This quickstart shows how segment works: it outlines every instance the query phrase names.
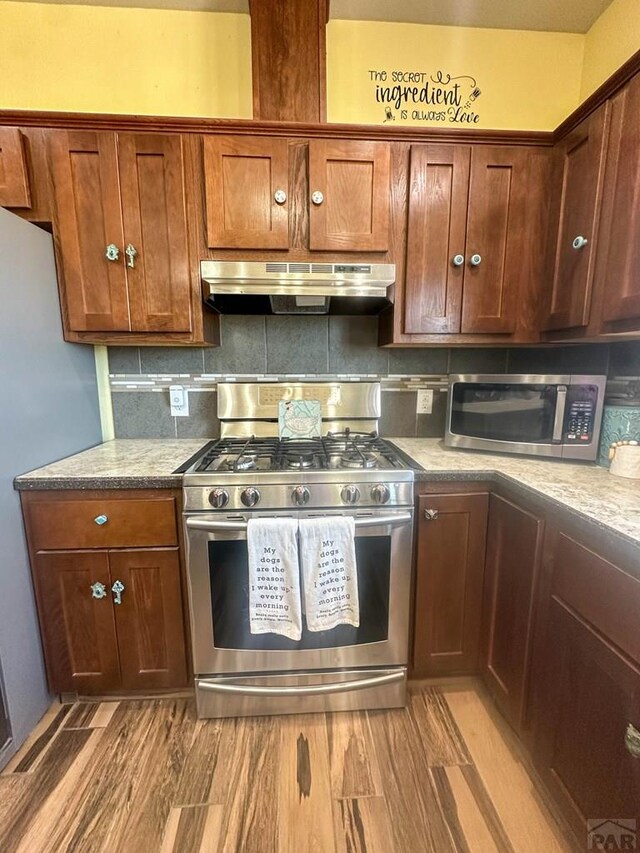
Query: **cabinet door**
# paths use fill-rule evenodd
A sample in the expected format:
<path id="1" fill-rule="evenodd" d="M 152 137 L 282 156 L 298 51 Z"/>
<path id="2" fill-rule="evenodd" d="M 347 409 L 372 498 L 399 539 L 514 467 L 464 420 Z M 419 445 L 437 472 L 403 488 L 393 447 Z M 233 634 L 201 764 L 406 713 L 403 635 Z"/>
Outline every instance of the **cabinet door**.
<path id="1" fill-rule="evenodd" d="M 501 710 L 518 732 L 526 726 L 525 720 L 529 665 L 531 654 L 535 594 L 542 552 L 543 520 L 502 497 L 492 494 L 489 505 L 489 519 L 484 589 L 481 667 L 483 677 Z"/>
<path id="2" fill-rule="evenodd" d="M 209 136 L 204 139 L 204 163 L 208 246 L 213 248 L 264 249 L 287 249 L 289 245 L 288 211 L 289 205 L 288 158 L 288 143 L 286 139 L 279 139 L 224 136 Z"/>
<path id="3" fill-rule="evenodd" d="M 622 819 L 640 820 L 640 757 L 633 755 L 629 735 L 640 730 L 640 670 L 555 596 L 551 600 L 546 635 L 545 677 L 542 700 L 537 711 L 534 760 L 549 790 L 561 807 L 579 838 L 587 838 L 587 821 L 602 821 Z"/>
<path id="4" fill-rule="evenodd" d="M 119 134 L 118 151 L 126 263 L 132 331 L 155 332 L 172 332 L 189 331 L 191 327 L 191 287 L 187 235 L 182 146 L 181 137 L 176 135 Z"/>
<path id="5" fill-rule="evenodd" d="M 477 670 L 481 616 L 488 499 L 487 493 L 466 493 L 462 494 L 424 495 L 418 499 L 418 536 L 413 675 L 417 677 L 471 673 Z"/>
<path id="6" fill-rule="evenodd" d="M 551 234 L 556 236 L 551 244 L 555 248 L 548 318 L 546 324 L 546 329 L 561 329 L 585 326 L 589 323 L 596 243 L 604 172 L 604 160 L 608 119 L 608 104 L 604 104 L 568 135 L 557 147 L 554 153 L 554 167 L 551 191 L 554 202 L 550 219 Z"/>
<path id="7" fill-rule="evenodd" d="M 602 214 L 597 249 L 597 285 L 605 292 L 603 316 L 604 321 L 640 320 L 640 195 L 640 76 L 636 76 L 611 102 L 611 122 L 608 146 Z"/>
<path id="8" fill-rule="evenodd" d="M 10 127 L 0 127 L 0 206 L 11 208 L 27 208 L 31 206 L 31 202 L 24 140 L 19 129 Z"/>
<path id="9" fill-rule="evenodd" d="M 470 158 L 470 148 L 466 146 L 412 145 L 409 187 L 404 329 L 407 334 L 438 333 L 456 333 L 460 332 L 467 213 Z"/>
<path id="10" fill-rule="evenodd" d="M 115 133 L 55 132 L 51 140 L 51 163 L 54 186 L 55 214 L 55 234 L 62 270 L 63 309 L 67 316 L 70 331 L 126 331 L 130 330 L 126 274 Z M 115 247 L 110 260 L 107 256 L 107 246 Z"/>
<path id="11" fill-rule="evenodd" d="M 516 329 L 520 294 L 525 288 L 527 275 L 531 274 L 528 259 L 532 252 L 541 253 L 543 249 L 531 226 L 535 226 L 538 194 L 529 179 L 529 159 L 537 156 L 536 152 L 518 147 L 479 146 L 472 149 L 467 227 L 466 255 L 461 333 L 513 333 Z M 539 245 L 529 245 L 537 240 Z"/>
<path id="12" fill-rule="evenodd" d="M 124 587 L 120 594 L 121 603 L 114 602 L 123 689 L 150 689 L 179 687 L 186 685 L 186 657 L 178 549 L 151 549 L 114 551 L 109 552 L 111 585 L 119 581 Z"/>
<path id="13" fill-rule="evenodd" d="M 309 205 L 310 249 L 340 251 L 387 251 L 389 247 L 390 173 L 390 148 L 389 143 L 352 141 L 311 140 L 309 144 Z"/>
<path id="14" fill-rule="evenodd" d="M 107 551 L 36 553 L 34 563 L 34 576 L 45 656 L 52 692 L 98 693 L 117 689 L 120 685 L 120 674 Z"/>

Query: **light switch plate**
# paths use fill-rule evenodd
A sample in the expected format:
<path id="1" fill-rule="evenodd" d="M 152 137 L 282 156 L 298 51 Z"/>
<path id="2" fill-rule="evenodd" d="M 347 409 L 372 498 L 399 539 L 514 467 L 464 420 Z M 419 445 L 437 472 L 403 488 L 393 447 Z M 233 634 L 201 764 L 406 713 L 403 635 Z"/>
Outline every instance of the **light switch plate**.
<path id="1" fill-rule="evenodd" d="M 188 390 L 180 385 L 172 385 L 169 389 L 171 416 L 184 417 L 189 416 Z"/>
<path id="2" fill-rule="evenodd" d="M 419 389 L 417 392 L 417 401 L 416 414 L 431 414 L 433 409 L 433 390 L 429 389 Z"/>

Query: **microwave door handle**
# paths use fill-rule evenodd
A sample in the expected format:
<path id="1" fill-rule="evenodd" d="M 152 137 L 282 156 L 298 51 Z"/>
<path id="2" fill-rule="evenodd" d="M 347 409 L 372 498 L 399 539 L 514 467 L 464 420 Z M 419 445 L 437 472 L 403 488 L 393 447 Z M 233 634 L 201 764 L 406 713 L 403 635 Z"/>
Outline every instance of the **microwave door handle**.
<path id="1" fill-rule="evenodd" d="M 562 441 L 563 429 L 566 407 L 567 389 L 567 385 L 559 385 L 557 388 L 557 400 L 555 417 L 553 429 L 552 441 L 558 443 Z"/>
<path id="2" fill-rule="evenodd" d="M 276 687 L 266 687 L 218 682 L 210 682 L 198 680 L 196 684 L 198 689 L 214 692 L 252 696 L 269 696 L 273 697 L 284 696 L 319 695 L 332 694 L 375 687 L 405 680 L 405 669 L 377 676 L 350 681 L 316 685 Z"/>
<path id="3" fill-rule="evenodd" d="M 215 521 L 206 520 L 195 517 L 191 517 L 186 520 L 187 527 L 191 529 L 207 531 L 214 531 L 218 530 L 223 531 L 247 531 L 247 522 L 242 520 L 234 521 L 223 520 Z M 405 524 L 411 522 L 413 516 L 408 512 L 393 515 L 358 517 L 355 518 L 355 528 L 372 527 Z M 331 518 L 331 516 L 323 516 L 327 518 Z"/>

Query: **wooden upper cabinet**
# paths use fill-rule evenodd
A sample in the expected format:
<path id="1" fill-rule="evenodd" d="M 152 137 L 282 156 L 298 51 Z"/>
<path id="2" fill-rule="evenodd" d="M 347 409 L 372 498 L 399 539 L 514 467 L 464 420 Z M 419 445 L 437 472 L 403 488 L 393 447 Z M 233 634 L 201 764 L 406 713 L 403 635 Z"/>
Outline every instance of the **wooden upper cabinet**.
<path id="1" fill-rule="evenodd" d="M 456 333 L 460 331 L 463 286 L 470 160 L 469 146 L 433 145 L 412 145 L 411 150 L 409 189 L 404 331 L 409 334 L 418 333 Z"/>
<path id="2" fill-rule="evenodd" d="M 385 252 L 389 247 L 390 189 L 390 147 L 389 143 L 349 140 L 310 140 L 309 145 L 309 249 L 314 250 L 340 251 Z"/>
<path id="3" fill-rule="evenodd" d="M 50 151 L 56 215 L 56 239 L 61 262 L 63 281 L 62 293 L 69 329 L 76 331 L 128 331 L 130 327 L 127 282 L 123 251 L 124 243 L 120 198 L 116 137 L 113 133 L 73 132 L 62 131 L 52 134 Z M 108 249 L 113 260 L 107 257 Z"/>
<path id="4" fill-rule="evenodd" d="M 488 494 L 478 493 L 420 495 L 418 507 L 418 537 L 416 571 L 415 628 L 413 659 L 413 677 L 474 673 L 477 669 L 480 632 L 487 519 Z"/>
<path id="5" fill-rule="evenodd" d="M 29 208 L 31 204 L 31 199 L 25 147 L 23 136 L 18 128 L 6 127 L 0 127 L 0 206 L 11 208 Z"/>
<path id="6" fill-rule="evenodd" d="M 489 518 L 484 586 L 483 621 L 481 649 L 481 669 L 483 677 L 502 712 L 518 732 L 526 727 L 528 677 L 532 646 L 534 603 L 541 560 L 544 520 L 501 496 L 491 494 L 489 506 Z"/>
<path id="7" fill-rule="evenodd" d="M 204 138 L 204 162 L 208 245 L 213 248 L 284 249 L 289 248 L 289 213 L 288 144 L 286 139 L 256 137 L 210 136 Z"/>
<path id="8" fill-rule="evenodd" d="M 117 649 L 116 630 L 110 589 L 111 588 L 107 551 L 78 551 L 74 552 L 41 552 L 35 555 L 33 568 L 44 648 L 51 688 L 59 692 L 97 693 L 117 689 L 120 683 L 120 670 Z"/>
<path id="9" fill-rule="evenodd" d="M 590 318 L 591 297 L 594 274 L 595 246 L 598 235 L 609 110 L 607 102 L 586 119 L 555 147 L 551 189 L 552 205 L 550 220 L 551 247 L 555 247 L 552 267 L 550 271 L 551 289 L 548 305 L 548 316 L 544 327 L 549 330 L 587 326 Z"/>
<path id="10" fill-rule="evenodd" d="M 132 331 L 155 332 L 172 332 L 189 331 L 191 327 L 190 276 L 186 221 L 182 141 L 179 135 L 147 135 L 119 134 L 118 151 L 127 274 Z"/>
<path id="11" fill-rule="evenodd" d="M 611 102 L 611 119 L 605 175 L 605 185 L 597 250 L 596 286 L 604 292 L 602 320 L 608 322 L 640 319 L 640 75 L 631 81 Z"/>
<path id="12" fill-rule="evenodd" d="M 113 551 L 109 552 L 110 573 L 112 585 L 119 581 L 123 587 L 120 604 L 114 602 L 114 606 L 123 689 L 145 689 L 174 688 L 185 684 L 187 679 L 178 549 L 150 549 Z"/>
<path id="13" fill-rule="evenodd" d="M 533 252 L 542 254 L 541 235 L 536 233 L 537 209 L 541 192 L 529 179 L 529 160 L 538 154 L 522 147 L 477 146 L 472 149 L 467 224 L 466 257 L 461 333 L 515 333 L 520 298 L 533 272 L 528 260 Z"/>

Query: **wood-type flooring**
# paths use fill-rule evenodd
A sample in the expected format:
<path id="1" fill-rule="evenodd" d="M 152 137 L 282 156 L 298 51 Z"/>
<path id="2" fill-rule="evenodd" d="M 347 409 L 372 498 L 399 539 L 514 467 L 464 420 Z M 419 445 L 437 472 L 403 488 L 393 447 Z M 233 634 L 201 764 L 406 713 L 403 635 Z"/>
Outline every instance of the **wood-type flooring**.
<path id="1" fill-rule="evenodd" d="M 197 721 L 192 696 L 55 705 L 0 777 L 0 852 L 7 853 L 62 853 L 68 851 L 119 853 L 408 853 L 448 853 L 455 850 L 494 853 L 551 853 L 573 849 L 535 787 L 516 741 L 476 684 L 420 687 L 412 691 L 408 708 L 399 710 Z"/>

